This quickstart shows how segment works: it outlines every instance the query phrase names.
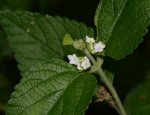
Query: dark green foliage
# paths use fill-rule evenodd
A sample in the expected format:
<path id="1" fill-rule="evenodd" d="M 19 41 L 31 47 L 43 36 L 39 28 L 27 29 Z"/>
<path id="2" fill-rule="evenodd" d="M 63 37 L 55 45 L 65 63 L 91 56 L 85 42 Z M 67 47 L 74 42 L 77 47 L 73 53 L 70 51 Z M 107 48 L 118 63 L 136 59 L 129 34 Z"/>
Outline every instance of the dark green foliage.
<path id="1" fill-rule="evenodd" d="M 20 84 L 15 87 L 16 91 L 12 94 L 11 98 L 8 103 L 7 115 L 30 115 L 28 114 L 37 115 L 82 115 L 85 111 L 87 108 L 93 94 L 96 86 L 96 82 L 95 77 L 87 73 L 78 73 L 78 71 L 71 65 L 63 61 L 56 59 L 49 59 L 51 60 L 46 60 L 43 62 L 34 67 L 32 67 L 29 71 L 24 74 Z"/>
<path id="2" fill-rule="evenodd" d="M 133 115 L 149 115 L 150 113 L 150 82 L 148 79 L 147 81 L 139 85 L 137 86 L 139 87 L 137 87 L 131 91 L 127 97 L 126 101 L 125 102 L 125 107 L 128 113 L 128 114 Z"/>
<path id="3" fill-rule="evenodd" d="M 81 39 L 85 38 L 86 34 L 92 37 L 94 34 L 93 30 L 91 28 L 87 28 L 84 24 L 76 22 L 77 21 L 71 21 L 65 18 L 63 19 L 59 17 L 43 16 L 39 14 L 34 14 L 27 12 L 1 12 L 0 15 L 0 21 L 4 28 L 9 38 L 10 44 L 14 51 L 16 55 L 16 58 L 19 63 L 19 67 L 21 71 L 24 71 L 28 69 L 34 65 L 42 61 L 43 60 L 50 58 L 56 58 L 63 59 L 69 54 L 75 53 L 79 54 L 77 50 L 76 50 L 71 46 L 62 46 L 63 38 L 66 34 L 70 34 L 74 39 Z"/>
<path id="4" fill-rule="evenodd" d="M 127 55 L 131 53 L 132 53 L 133 49 L 137 48 L 139 43 L 143 42 L 142 41 L 142 38 L 147 31 L 147 27 L 150 23 L 150 0 L 110 0 L 101 0 L 101 1 L 96 12 L 95 19 L 95 24 L 97 27 L 97 35 L 98 33 L 97 39 L 103 41 L 106 45 L 106 49 L 105 53 L 106 55 L 118 60 L 123 58 Z"/>

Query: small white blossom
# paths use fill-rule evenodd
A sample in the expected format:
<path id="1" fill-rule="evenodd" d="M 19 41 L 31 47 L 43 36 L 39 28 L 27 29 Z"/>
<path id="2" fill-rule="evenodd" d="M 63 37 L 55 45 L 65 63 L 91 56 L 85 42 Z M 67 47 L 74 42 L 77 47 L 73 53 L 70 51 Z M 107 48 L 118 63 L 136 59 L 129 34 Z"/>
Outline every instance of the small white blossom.
<path id="1" fill-rule="evenodd" d="M 95 53 L 102 52 L 105 47 L 105 45 L 101 42 L 97 43 L 94 45 L 94 51 Z"/>
<path id="2" fill-rule="evenodd" d="M 77 65 L 77 69 L 80 70 L 85 70 L 91 66 L 90 60 L 85 56 L 86 57 L 78 58 L 74 53 L 73 55 L 69 55 L 67 56 L 69 60 L 69 63 L 72 64 Z"/>
<path id="3" fill-rule="evenodd" d="M 81 61 L 81 67 L 85 70 L 91 66 L 91 64 L 88 58 L 85 56 L 83 59 L 82 63 Z"/>
<path id="4" fill-rule="evenodd" d="M 86 42 L 89 43 L 94 43 L 95 42 L 94 38 L 89 38 L 91 37 L 86 36 Z"/>
<path id="5" fill-rule="evenodd" d="M 75 55 L 77 54 L 72 54 L 74 55 L 69 55 L 67 56 L 69 60 L 69 63 L 72 64 L 77 65 L 79 62 L 79 60 L 77 56 Z"/>

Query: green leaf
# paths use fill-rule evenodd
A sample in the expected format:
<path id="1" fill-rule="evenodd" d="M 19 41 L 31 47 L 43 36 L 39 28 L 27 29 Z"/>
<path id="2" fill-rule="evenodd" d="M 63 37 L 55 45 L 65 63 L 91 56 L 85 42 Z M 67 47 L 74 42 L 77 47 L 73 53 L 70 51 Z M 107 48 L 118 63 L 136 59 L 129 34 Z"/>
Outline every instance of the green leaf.
<path id="1" fill-rule="evenodd" d="M 16 58 L 19 63 L 19 67 L 21 71 L 24 71 L 43 60 L 50 58 L 56 58 L 63 59 L 67 56 L 66 55 L 74 53 L 78 54 L 82 53 L 76 50 L 71 46 L 64 46 L 62 45 L 63 41 L 63 37 L 67 34 L 70 34 L 73 39 L 78 39 L 85 38 L 86 35 L 93 36 L 94 32 L 91 28 L 87 28 L 84 24 L 76 22 L 77 21 L 71 21 L 65 18 L 47 16 L 43 16 L 39 14 L 35 14 L 27 12 L 0 12 L 0 23 L 3 27 L 9 38 L 10 44 L 16 54 Z"/>
<path id="2" fill-rule="evenodd" d="M 91 100 L 93 94 L 96 87 L 96 81 L 95 77 L 87 73 L 79 73 L 76 68 L 75 68 L 71 65 L 63 61 L 56 59 L 50 59 L 52 60 L 47 60 L 41 63 L 37 66 L 32 68 L 24 74 L 20 84 L 15 88 L 17 90 L 12 94 L 11 98 L 8 103 L 7 115 L 83 115 L 89 104 Z"/>
<path id="3" fill-rule="evenodd" d="M 150 0 L 110 0 L 101 0 L 101 1 L 97 9 L 95 17 L 95 24 L 97 27 L 97 31 L 98 37 L 97 39 L 105 43 L 107 45 L 106 46 L 105 52 L 106 56 L 109 56 L 115 59 L 119 59 L 123 58 L 127 55 L 131 53 L 132 53 L 133 49 L 137 48 L 138 45 L 141 41 L 142 43 L 142 36 L 147 32 L 147 28 L 146 28 L 150 23 Z"/>
<path id="4" fill-rule="evenodd" d="M 146 82 L 140 85 L 130 92 L 126 99 L 125 103 L 125 107 L 128 113 L 128 114 L 133 115 L 150 115 L 150 97 L 149 99 L 150 95 L 150 82 L 148 82 L 150 81 Z"/>

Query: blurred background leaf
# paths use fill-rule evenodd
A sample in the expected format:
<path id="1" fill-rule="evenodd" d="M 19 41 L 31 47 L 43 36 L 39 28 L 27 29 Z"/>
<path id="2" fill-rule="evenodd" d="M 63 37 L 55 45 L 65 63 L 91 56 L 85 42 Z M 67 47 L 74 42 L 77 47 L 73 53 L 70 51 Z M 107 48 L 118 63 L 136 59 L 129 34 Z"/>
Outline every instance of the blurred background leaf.
<path id="1" fill-rule="evenodd" d="M 149 115 L 150 113 L 150 79 L 149 80 L 147 80 L 139 85 L 134 89 L 130 92 L 126 99 L 125 103 L 125 107 L 128 113 L 128 114 L 133 115 Z M 149 73 L 149 78 L 150 78 L 150 74 Z"/>
<path id="2" fill-rule="evenodd" d="M 3 10 L 29 10 L 32 6 L 35 0 L 12 0 L 14 1 L 10 0 L 7 0 L 3 1 L 5 0 L 0 0 L 0 9 Z"/>

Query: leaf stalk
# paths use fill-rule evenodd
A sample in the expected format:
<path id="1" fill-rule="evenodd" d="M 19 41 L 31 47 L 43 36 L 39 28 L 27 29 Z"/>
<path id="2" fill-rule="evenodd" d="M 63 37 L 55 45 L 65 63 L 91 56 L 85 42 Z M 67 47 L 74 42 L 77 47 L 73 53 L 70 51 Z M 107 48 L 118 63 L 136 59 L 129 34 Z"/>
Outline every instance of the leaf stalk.
<path id="1" fill-rule="evenodd" d="M 97 64 L 97 62 L 87 49 L 85 47 L 84 51 L 85 53 L 89 58 L 94 66 L 97 66 L 97 71 L 96 71 L 100 77 L 100 78 L 109 90 L 114 99 L 117 106 L 120 114 L 123 115 L 127 115 L 127 114 L 124 108 L 118 95 L 114 87 L 110 81 L 109 82 L 108 78 L 101 67 L 100 65 L 100 68 Z M 97 60 L 102 63 L 99 64 L 102 65 L 103 61 L 104 60 L 98 57 L 99 58 Z"/>

